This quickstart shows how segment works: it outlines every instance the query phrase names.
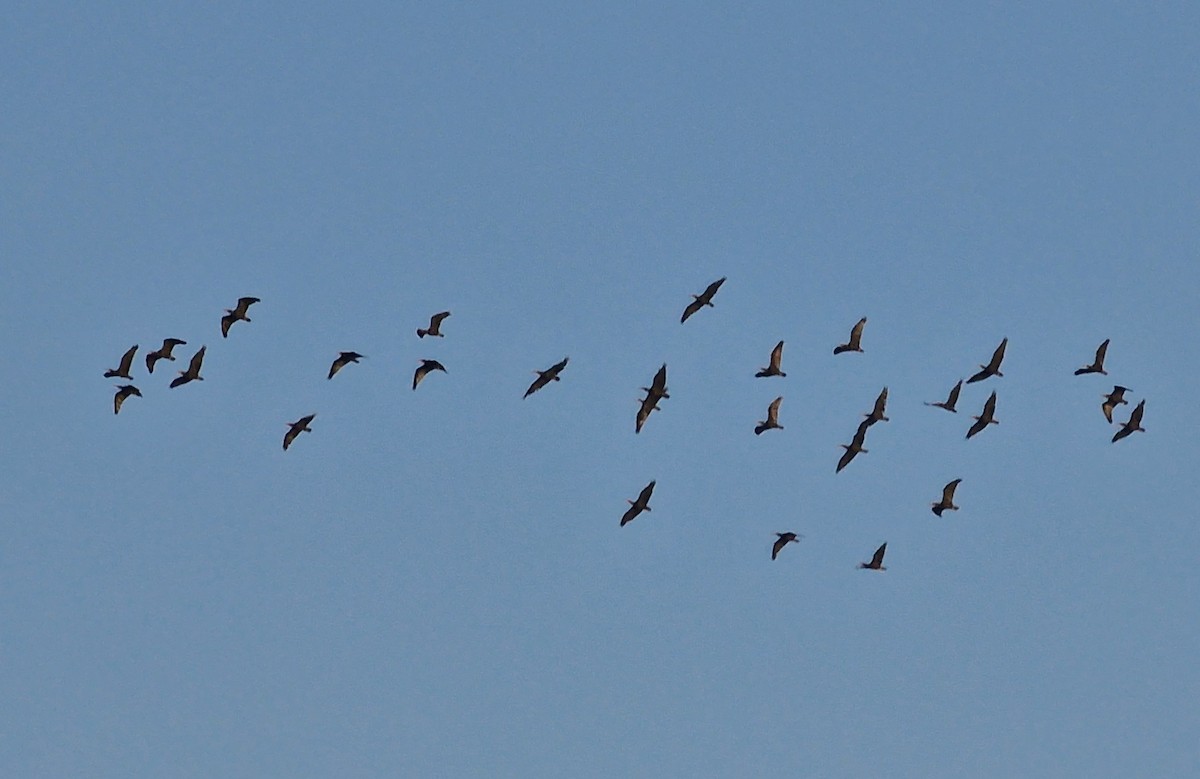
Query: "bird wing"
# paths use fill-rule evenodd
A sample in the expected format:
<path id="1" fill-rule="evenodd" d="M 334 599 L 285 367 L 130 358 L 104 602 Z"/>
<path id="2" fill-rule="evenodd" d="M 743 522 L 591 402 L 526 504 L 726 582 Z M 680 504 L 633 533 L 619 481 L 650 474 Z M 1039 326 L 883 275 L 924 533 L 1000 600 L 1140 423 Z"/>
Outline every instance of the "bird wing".
<path id="1" fill-rule="evenodd" d="M 228 332 L 232 324 L 237 321 L 237 317 L 232 313 L 227 313 L 221 320 L 221 331 L 223 337 L 227 337 Z"/>
<path id="2" fill-rule="evenodd" d="M 651 389 L 652 393 L 665 398 L 667 374 L 667 367 L 664 363 L 656 373 L 652 382 Z"/>
<path id="3" fill-rule="evenodd" d="M 777 424 L 778 413 L 783 397 L 779 396 L 770 403 L 767 412 L 767 422 L 772 425 Z"/>
<path id="4" fill-rule="evenodd" d="M 962 388 L 963 382 L 961 378 L 952 389 L 947 400 L 947 406 L 953 409 L 956 404 Z"/>
<path id="5" fill-rule="evenodd" d="M 145 359 L 146 366 L 149 373 L 153 373 L 154 366 L 157 361 L 162 358 L 160 351 L 151 351 L 146 354 Z"/>
<path id="6" fill-rule="evenodd" d="M 959 478 L 952 481 L 945 485 L 942 495 L 942 504 L 949 506 L 953 501 L 954 494 L 957 486 L 963 479 Z"/>
<path id="7" fill-rule="evenodd" d="M 132 366 L 133 360 L 139 346 L 135 344 L 122 355 L 119 367 L 121 373 L 128 374 Z"/>
<path id="8" fill-rule="evenodd" d="M 345 358 L 340 356 L 334 360 L 328 374 L 327 379 L 332 379 L 335 374 L 343 367 L 347 364 L 348 360 Z"/>
<path id="9" fill-rule="evenodd" d="M 1103 413 L 1107 421 L 1111 424 L 1113 420 L 1112 413 L 1115 407 L 1115 406 L 1110 397 L 1101 406 Z"/>
<path id="10" fill-rule="evenodd" d="M 1101 368 L 1105 359 L 1107 349 L 1111 339 L 1106 339 L 1097 349 L 1095 354 L 1094 367 Z"/>
<path id="11" fill-rule="evenodd" d="M 974 374 L 966 380 L 966 383 L 974 383 L 986 379 L 993 374 L 989 367 L 984 366 L 981 370 Z"/>
<path id="12" fill-rule="evenodd" d="M 993 391 L 985 403 L 983 411 L 983 417 L 990 422 L 994 416 L 997 396 L 995 391 Z"/>
<path id="13" fill-rule="evenodd" d="M 998 371 L 1005 354 L 1008 339 L 1004 338 L 993 354 L 987 368 L 990 372 L 994 372 Z"/>
<path id="14" fill-rule="evenodd" d="M 434 314 L 431 318 L 431 328 L 436 330 L 440 325 L 443 320 L 451 315 L 451 311 L 445 311 Z"/>
<path id="15" fill-rule="evenodd" d="M 702 308 L 704 304 L 702 299 L 697 298 L 686 306 L 681 317 L 681 324 L 686 322 L 691 316 Z"/>
<path id="16" fill-rule="evenodd" d="M 250 306 L 260 301 L 260 299 L 256 297 L 242 297 L 238 300 L 235 312 L 239 318 L 246 315 Z"/>
<path id="17" fill-rule="evenodd" d="M 702 294 L 701 297 L 704 301 L 709 302 L 721 286 L 725 281 L 727 277 L 723 277 L 708 285 Z"/>
<path id="18" fill-rule="evenodd" d="M 656 481 L 651 480 L 641 491 L 638 496 L 636 503 L 644 508 L 646 507 L 656 485 Z"/>
<path id="19" fill-rule="evenodd" d="M 549 370 L 544 372 L 539 372 L 538 377 L 531 384 L 523 396 L 527 397 L 543 387 L 552 380 L 552 377 Z"/>
<path id="20" fill-rule="evenodd" d="M 867 318 L 863 317 L 852 328 L 850 336 L 850 340 L 849 344 L 852 349 L 858 349 L 860 345 L 862 334 Z"/>
<path id="21" fill-rule="evenodd" d="M 193 356 L 189 362 L 189 366 L 186 373 L 192 378 L 198 378 L 206 350 L 206 346 L 202 346 Z"/>
<path id="22" fill-rule="evenodd" d="M 415 390 L 419 384 L 432 368 L 423 363 L 416 370 L 414 374 L 412 389 Z"/>
<path id="23" fill-rule="evenodd" d="M 871 560 L 870 567 L 874 568 L 878 568 L 882 566 L 882 562 L 886 551 L 887 543 L 885 542 L 876 550 Z"/>
<path id="24" fill-rule="evenodd" d="M 298 423 L 292 423 L 283 439 L 283 449 L 286 451 L 301 431 L 301 425 Z"/>
<path id="25" fill-rule="evenodd" d="M 769 365 L 771 369 L 776 371 L 780 370 L 782 357 L 783 353 L 784 341 L 780 341 L 774 348 L 771 353 Z"/>
<path id="26" fill-rule="evenodd" d="M 835 472 L 839 472 L 847 466 L 854 458 L 857 454 L 858 450 L 852 447 L 847 447 L 838 462 L 837 467 Z"/>
<path id="27" fill-rule="evenodd" d="M 1135 408 L 1126 424 L 1135 429 L 1140 427 L 1144 411 L 1144 400 L 1142 400 Z"/>
<path id="28" fill-rule="evenodd" d="M 982 416 L 975 421 L 968 431 L 966 438 L 970 438 L 984 429 L 988 425 L 986 417 Z"/>
<path id="29" fill-rule="evenodd" d="M 779 536 L 777 540 L 773 545 L 772 550 L 772 560 L 775 560 L 778 554 L 786 545 L 790 540 L 783 534 L 778 534 Z"/>
<path id="30" fill-rule="evenodd" d="M 871 415 L 876 418 L 882 418 L 885 413 L 888 394 L 888 388 L 885 387 L 877 398 Z"/>
<path id="31" fill-rule="evenodd" d="M 851 447 L 857 450 L 861 450 L 864 443 L 866 434 L 869 425 L 865 420 L 860 423 L 852 440 Z"/>
<path id="32" fill-rule="evenodd" d="M 625 512 L 621 518 L 620 525 L 623 526 L 635 518 L 641 513 L 641 509 L 636 505 L 631 505 Z"/>

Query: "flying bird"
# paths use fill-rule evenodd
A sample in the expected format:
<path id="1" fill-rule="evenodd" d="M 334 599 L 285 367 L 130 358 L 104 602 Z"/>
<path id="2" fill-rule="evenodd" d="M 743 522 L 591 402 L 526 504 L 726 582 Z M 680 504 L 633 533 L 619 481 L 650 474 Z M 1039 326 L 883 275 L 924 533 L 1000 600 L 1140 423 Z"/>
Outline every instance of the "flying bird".
<path id="1" fill-rule="evenodd" d="M 985 402 L 983 410 L 981 415 L 973 417 L 976 421 L 969 430 L 966 437 L 968 439 L 980 432 L 990 424 L 999 424 L 998 420 L 994 419 L 994 415 L 996 402 L 996 393 L 994 390 Z"/>
<path id="2" fill-rule="evenodd" d="M 723 277 L 708 285 L 708 286 L 700 295 L 692 295 L 693 301 L 685 309 L 681 318 L 681 323 L 685 322 L 694 314 L 705 306 L 713 307 L 712 298 L 720 287 L 725 281 L 727 277 Z"/>
<path id="3" fill-rule="evenodd" d="M 860 563 L 858 567 L 861 569 L 865 569 L 882 571 L 887 569 L 882 564 L 887 545 L 886 541 L 877 549 L 869 563 Z"/>
<path id="4" fill-rule="evenodd" d="M 885 414 L 889 388 L 885 387 L 878 396 L 871 412 L 865 415 L 866 419 L 866 424 L 869 426 L 881 421 L 891 421 Z"/>
<path id="5" fill-rule="evenodd" d="M 178 372 L 181 374 L 170 383 L 170 388 L 174 388 L 195 380 L 204 380 L 199 374 L 206 350 L 206 346 L 202 346 L 192 357 L 186 370 Z"/>
<path id="6" fill-rule="evenodd" d="M 230 328 L 235 322 L 240 321 L 250 322 L 251 321 L 247 314 L 249 307 L 254 304 L 261 301 L 256 297 L 240 297 L 234 309 L 226 309 L 226 313 L 221 320 L 221 328 L 222 336 L 227 338 L 228 333 Z"/>
<path id="7" fill-rule="evenodd" d="M 783 533 L 776 533 L 777 539 L 773 545 L 771 559 L 775 560 L 778 554 L 788 543 L 797 542 L 799 538 L 804 537 L 793 532 L 787 532 Z"/>
<path id="8" fill-rule="evenodd" d="M 356 363 L 366 356 L 353 351 L 342 351 L 336 359 L 332 363 L 328 374 L 327 379 L 332 379 L 342 368 L 351 363 Z"/>
<path id="9" fill-rule="evenodd" d="M 119 386 L 114 398 L 114 414 L 118 414 L 122 405 L 128 397 L 133 396 L 143 397 L 136 386 L 128 384 Z"/>
<path id="10" fill-rule="evenodd" d="M 662 399 L 670 397 L 667 391 L 666 381 L 667 375 L 667 367 L 665 362 L 656 373 L 650 387 L 640 388 L 648 394 L 640 401 L 640 406 L 636 418 L 635 433 L 639 433 L 651 412 L 658 409 L 658 402 Z"/>
<path id="11" fill-rule="evenodd" d="M 1110 339 L 1106 339 L 1096 350 L 1094 361 L 1090 365 L 1086 365 L 1076 370 L 1073 375 L 1082 375 L 1092 373 L 1098 373 L 1102 375 L 1107 375 L 1107 371 L 1104 370 L 1103 365 Z"/>
<path id="12" fill-rule="evenodd" d="M 757 377 L 770 377 L 774 376 L 785 377 L 788 375 L 781 370 L 781 364 L 784 342 L 780 341 L 774 348 L 771 353 L 768 366 L 759 370 L 755 375 Z"/>
<path id="13" fill-rule="evenodd" d="M 1130 391 L 1129 388 L 1118 385 L 1114 385 L 1114 389 L 1110 394 L 1106 396 L 1101 408 L 1106 420 L 1111 424 L 1113 420 L 1112 415 L 1116 406 L 1123 404 L 1128 404 L 1124 397 L 1125 392 Z"/>
<path id="14" fill-rule="evenodd" d="M 138 348 L 136 343 L 124 353 L 120 361 L 118 368 L 109 370 L 104 373 L 104 377 L 109 378 L 118 378 L 133 379 L 130 372 L 134 357 Z"/>
<path id="15" fill-rule="evenodd" d="M 160 349 L 147 353 L 145 357 L 146 366 L 149 372 L 153 373 L 155 363 L 161 359 L 166 359 L 170 361 L 174 361 L 173 350 L 176 346 L 186 345 L 186 341 L 174 338 L 165 338 Z"/>
<path id="16" fill-rule="evenodd" d="M 783 426 L 778 423 L 778 413 L 779 407 L 783 398 L 779 396 L 770 403 L 767 412 L 767 419 L 758 423 L 754 430 L 756 435 L 760 435 L 767 430 L 774 429 L 783 429 Z"/>
<path id="17" fill-rule="evenodd" d="M 1146 431 L 1141 425 L 1144 409 L 1145 400 L 1141 400 L 1131 414 L 1130 417 L 1114 435 L 1112 439 L 1113 443 L 1132 434 L 1133 432 Z"/>
<path id="18" fill-rule="evenodd" d="M 1005 354 L 1008 339 L 1006 336 L 995 350 L 988 365 L 980 365 L 981 370 L 968 379 L 966 383 L 972 383 L 981 381 L 992 376 L 1002 377 L 1004 375 L 1000 371 L 1000 366 Z"/>
<path id="19" fill-rule="evenodd" d="M 429 327 L 426 329 L 418 328 L 416 332 L 419 338 L 424 338 L 425 336 L 444 337 L 440 330 L 441 322 L 452 314 L 450 311 L 444 311 L 431 316 Z"/>
<path id="20" fill-rule="evenodd" d="M 315 413 L 303 417 L 295 422 L 291 423 L 287 423 L 289 428 L 283 439 L 283 450 L 286 451 L 298 435 L 303 432 L 312 432 L 311 428 L 308 426 L 316 416 Z"/>
<path id="21" fill-rule="evenodd" d="M 569 362 L 569 357 L 564 357 L 564 359 L 543 371 L 535 371 L 538 377 L 533 381 L 524 394 L 525 398 L 544 387 L 552 381 L 560 381 L 559 375 Z"/>
<path id="22" fill-rule="evenodd" d="M 961 478 L 957 478 L 944 486 L 941 499 L 940 501 L 932 504 L 932 510 L 934 514 L 940 517 L 945 510 L 957 510 L 960 508 L 952 502 L 957 485 L 963 480 Z"/>
<path id="23" fill-rule="evenodd" d="M 423 359 L 420 366 L 415 370 L 413 381 L 412 388 L 414 391 L 429 372 L 439 370 L 446 373 L 445 367 L 439 362 L 433 359 Z"/>
<path id="24" fill-rule="evenodd" d="M 863 329 L 868 318 L 863 317 L 852 327 L 849 342 L 835 347 L 833 352 L 836 355 L 847 351 L 864 352 L 860 345 Z"/>
<path id="25" fill-rule="evenodd" d="M 840 445 L 845 451 L 839 461 L 835 472 L 839 472 L 854 459 L 857 454 L 869 452 L 862 447 L 865 442 L 865 436 L 869 425 L 865 420 L 860 423 L 850 445 Z"/>
<path id="26" fill-rule="evenodd" d="M 942 402 L 926 402 L 925 405 L 941 408 L 951 412 L 956 413 L 956 405 L 963 383 L 960 379 L 951 390 L 946 401 Z"/>
<path id="27" fill-rule="evenodd" d="M 631 521 L 644 511 L 648 512 L 651 511 L 648 502 L 653 492 L 656 483 L 653 479 L 640 492 L 636 500 L 627 500 L 631 507 L 623 514 L 620 524 L 622 527 L 626 524 Z"/>

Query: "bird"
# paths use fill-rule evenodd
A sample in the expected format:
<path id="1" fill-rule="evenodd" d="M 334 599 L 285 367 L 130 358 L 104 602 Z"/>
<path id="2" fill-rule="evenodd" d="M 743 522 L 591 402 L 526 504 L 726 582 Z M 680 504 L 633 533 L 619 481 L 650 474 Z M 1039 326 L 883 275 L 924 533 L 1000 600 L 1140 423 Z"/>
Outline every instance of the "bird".
<path id="1" fill-rule="evenodd" d="M 1113 436 L 1112 441 L 1114 443 L 1138 431 L 1144 432 L 1145 430 L 1141 425 L 1144 409 L 1145 400 L 1142 400 L 1134 409 L 1129 418 Z"/>
<path id="2" fill-rule="evenodd" d="M 960 379 L 951 390 L 946 401 L 942 402 L 926 402 L 925 405 L 941 408 L 951 412 L 956 413 L 956 405 L 963 383 Z"/>
<path id="3" fill-rule="evenodd" d="M 1096 350 L 1094 361 L 1090 364 L 1075 370 L 1074 375 L 1082 375 L 1092 373 L 1098 373 L 1102 375 L 1107 375 L 1107 371 L 1103 370 L 1103 365 L 1110 339 L 1105 339 Z"/>
<path id="4" fill-rule="evenodd" d="M 770 377 L 774 376 L 785 377 L 788 375 L 781 370 L 781 364 L 784 342 L 780 341 L 771 352 L 769 364 L 768 366 L 759 370 L 755 375 L 757 377 Z"/>
<path id="5" fill-rule="evenodd" d="M 176 346 L 186 345 L 187 342 L 180 339 L 172 338 L 165 338 L 162 345 L 158 350 L 147 353 L 145 357 L 146 366 L 149 372 L 153 373 L 155 363 L 161 359 L 166 359 L 170 361 L 174 361 L 173 350 Z"/>
<path id="6" fill-rule="evenodd" d="M 981 370 L 968 379 L 966 383 L 972 383 L 981 381 L 991 376 L 1003 377 L 999 369 L 1005 354 L 1008 339 L 1006 336 L 995 350 L 988 365 L 980 365 Z"/>
<path id="7" fill-rule="evenodd" d="M 298 435 L 303 432 L 311 432 L 311 428 L 307 426 L 316 417 L 315 413 L 303 417 L 295 422 L 288 423 L 289 429 L 283 439 L 283 450 L 286 451 Z"/>
<path id="8" fill-rule="evenodd" d="M 785 429 L 778 422 L 778 413 L 779 407 L 783 398 L 779 396 L 770 403 L 767 412 L 767 419 L 758 423 L 754 430 L 756 435 L 760 435 L 767 430 L 774 429 Z"/>
<path id="9" fill-rule="evenodd" d="M 119 386 L 114 398 L 114 414 L 118 414 L 122 405 L 126 399 L 132 395 L 142 397 L 141 393 L 137 387 L 130 384 Z"/>
<path id="10" fill-rule="evenodd" d="M 564 357 L 561 361 L 553 365 L 549 368 L 543 371 L 535 371 L 538 377 L 531 384 L 526 391 L 523 397 L 525 398 L 544 387 L 552 381 L 560 381 L 559 375 L 569 362 L 569 357 Z"/>
<path id="11" fill-rule="evenodd" d="M 226 309 L 226 315 L 221 318 L 221 328 L 222 336 L 227 338 L 228 332 L 230 328 L 235 322 L 240 321 L 250 322 L 251 321 L 247 314 L 249 307 L 254 304 L 261 301 L 256 297 L 240 297 L 234 309 Z"/>
<path id="12" fill-rule="evenodd" d="M 1101 408 L 1106 419 L 1111 424 L 1113 420 L 1112 414 L 1116 406 L 1129 403 L 1124 398 L 1125 392 L 1130 391 L 1129 388 L 1118 385 L 1114 385 L 1113 391 L 1106 396 Z"/>
<path id="13" fill-rule="evenodd" d="M 835 472 L 840 472 L 857 454 L 869 452 L 863 446 L 867 429 L 870 426 L 866 420 L 860 423 L 850 445 L 843 444 L 841 447 L 846 450 L 839 461 Z"/>
<path id="14" fill-rule="evenodd" d="M 328 374 L 327 379 L 332 379 L 335 374 L 348 364 L 355 363 L 366 356 L 353 351 L 342 351 L 336 359 L 332 363 Z"/>
<path id="15" fill-rule="evenodd" d="M 652 480 L 640 492 L 636 500 L 626 500 L 630 505 L 622 517 L 620 523 L 622 527 L 626 524 L 631 521 L 644 511 L 649 512 L 651 509 L 648 504 L 650 498 L 656 485 L 656 481 Z"/>
<path id="16" fill-rule="evenodd" d="M 658 402 L 662 399 L 670 397 L 667 391 L 666 381 L 667 375 L 667 367 L 665 362 L 656 373 L 650 387 L 640 388 L 648 394 L 640 401 L 640 406 L 636 418 L 635 433 L 639 433 L 651 412 L 658 409 Z"/>
<path id="17" fill-rule="evenodd" d="M 432 359 L 423 359 L 420 366 L 416 369 L 413 379 L 412 389 L 415 390 L 428 373 L 435 370 L 446 372 L 445 368 L 439 361 Z"/>
<path id="18" fill-rule="evenodd" d="M 651 412 L 659 408 L 657 404 L 659 399 L 652 393 L 648 392 L 647 396 L 641 400 L 635 423 L 635 433 L 639 433 Z"/>
<path id="19" fill-rule="evenodd" d="M 138 348 L 136 343 L 124 353 L 120 361 L 118 368 L 107 370 L 104 374 L 104 378 L 118 378 L 133 379 L 130 372 L 134 357 Z"/>
<path id="20" fill-rule="evenodd" d="M 174 388 L 182 385 L 194 380 L 204 380 L 199 374 L 206 350 L 206 346 L 202 346 L 192 357 L 186 370 L 178 372 L 181 374 L 170 383 L 170 388 Z"/>
<path id="21" fill-rule="evenodd" d="M 426 336 L 444 337 L 440 331 L 440 327 L 443 320 L 451 315 L 451 311 L 444 311 L 431 316 L 429 327 L 426 329 L 419 328 L 416 330 L 418 337 L 423 338 Z"/>
<path id="22" fill-rule="evenodd" d="M 850 335 L 849 342 L 835 347 L 833 352 L 836 355 L 846 351 L 864 352 L 860 345 L 863 329 L 868 318 L 863 317 L 853 326 Z"/>
<path id="23" fill-rule="evenodd" d="M 641 388 L 661 398 L 669 398 L 670 396 L 667 392 L 667 387 L 666 383 L 667 375 L 667 367 L 665 362 L 656 373 L 654 377 L 650 388 Z"/>
<path id="24" fill-rule="evenodd" d="M 885 541 L 875 552 L 870 563 L 860 563 L 858 567 L 861 569 L 865 569 L 883 571 L 887 569 L 882 564 L 887 545 Z"/>
<path id="25" fill-rule="evenodd" d="M 952 502 L 957 485 L 963 480 L 960 478 L 956 478 L 944 486 L 941 499 L 940 501 L 932 504 L 932 510 L 934 514 L 940 517 L 945 510 L 957 510 L 960 508 Z"/>
<path id="26" fill-rule="evenodd" d="M 798 539 L 804 537 L 793 532 L 787 532 L 783 533 L 776 533 L 777 539 L 774 543 L 772 549 L 771 559 L 775 560 L 779 552 L 789 543 L 794 542 L 798 543 Z"/>
<path id="27" fill-rule="evenodd" d="M 869 426 L 881 421 L 890 421 L 885 412 L 888 395 L 888 389 L 886 386 L 878 396 L 871 412 L 865 415 L 866 419 L 866 424 Z"/>
<path id="28" fill-rule="evenodd" d="M 994 390 L 985 402 L 983 410 L 981 415 L 973 417 L 976 421 L 969 430 L 966 437 L 968 439 L 980 432 L 990 424 L 999 424 L 998 420 L 994 419 L 994 415 L 996 402 L 996 393 Z"/>
<path id="29" fill-rule="evenodd" d="M 692 295 L 693 301 L 686 306 L 681 318 L 681 324 L 705 306 L 713 307 L 712 298 L 720 287 L 725 281 L 727 277 L 723 277 L 708 285 L 708 286 L 700 295 Z"/>

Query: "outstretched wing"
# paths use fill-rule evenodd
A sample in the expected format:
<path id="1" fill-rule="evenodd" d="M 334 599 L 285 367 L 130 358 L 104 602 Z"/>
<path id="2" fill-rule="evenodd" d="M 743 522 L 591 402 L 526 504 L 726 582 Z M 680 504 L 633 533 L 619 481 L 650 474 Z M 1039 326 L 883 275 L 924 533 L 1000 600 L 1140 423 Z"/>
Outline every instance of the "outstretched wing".
<path id="1" fill-rule="evenodd" d="M 963 479 L 958 478 L 945 485 L 942 495 L 942 504 L 948 506 L 952 504 L 955 491 L 957 486 Z"/>
<path id="2" fill-rule="evenodd" d="M 697 298 L 686 306 L 681 317 L 681 324 L 686 322 L 690 317 L 701 309 L 705 305 L 701 299 Z"/>
<path id="3" fill-rule="evenodd" d="M 881 568 L 886 549 L 888 543 L 884 542 L 875 552 L 870 563 L 870 567 L 875 568 Z"/>

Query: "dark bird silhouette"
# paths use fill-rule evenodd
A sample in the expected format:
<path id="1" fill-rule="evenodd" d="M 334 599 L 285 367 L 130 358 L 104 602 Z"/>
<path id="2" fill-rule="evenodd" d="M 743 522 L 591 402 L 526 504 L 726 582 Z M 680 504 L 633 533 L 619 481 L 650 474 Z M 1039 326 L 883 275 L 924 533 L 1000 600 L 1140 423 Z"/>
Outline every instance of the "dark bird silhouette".
<path id="1" fill-rule="evenodd" d="M 1104 370 L 1103 365 L 1110 339 L 1106 339 L 1096 350 L 1094 361 L 1090 364 L 1075 370 L 1074 375 L 1081 375 L 1093 373 L 1098 373 L 1102 375 L 1107 375 L 1107 371 Z"/>
<path id="2" fill-rule="evenodd" d="M 446 372 L 445 368 L 439 361 L 432 359 L 423 359 L 420 366 L 415 370 L 412 387 L 414 391 L 429 372 L 437 370 Z"/>
<path id="3" fill-rule="evenodd" d="M 851 462 L 857 454 L 869 452 L 862 446 L 865 442 L 865 436 L 869 425 L 865 420 L 860 423 L 850 445 L 843 444 L 841 447 L 846 450 L 839 460 L 837 467 L 835 472 L 839 472 Z"/>
<path id="4" fill-rule="evenodd" d="M 1005 354 L 1008 339 L 1006 336 L 995 350 L 988 365 L 980 365 L 981 370 L 968 379 L 966 383 L 972 383 L 981 381 L 991 376 L 1003 377 L 1003 375 L 1000 371 L 1000 366 Z"/>
<path id="5" fill-rule="evenodd" d="M 946 401 L 942 402 L 926 402 L 925 405 L 937 407 L 956 413 L 956 406 L 963 383 L 960 379 L 951 390 Z"/>
<path id="6" fill-rule="evenodd" d="M 777 539 L 774 543 L 772 549 L 771 559 L 775 560 L 778 554 L 788 543 L 797 542 L 799 538 L 804 537 L 793 532 L 787 532 L 785 533 L 776 533 Z"/>
<path id="7" fill-rule="evenodd" d="M 114 414 L 119 413 L 121 407 L 127 398 L 131 396 L 143 397 L 136 386 L 129 384 L 119 386 L 114 398 Z"/>
<path id="8" fill-rule="evenodd" d="M 635 433 L 639 433 L 652 411 L 658 410 L 658 402 L 659 398 L 648 392 L 645 398 L 640 401 L 639 409 L 636 416 L 635 427 Z"/>
<path id="9" fill-rule="evenodd" d="M 1129 388 L 1118 385 L 1114 385 L 1114 389 L 1110 394 L 1106 396 L 1101 408 L 1106 420 L 1111 424 L 1113 420 L 1112 414 L 1116 406 L 1129 403 L 1124 398 L 1125 392 L 1130 391 Z"/>
<path id="10" fill-rule="evenodd" d="M 652 509 L 647 505 L 655 487 L 656 481 L 652 480 L 640 492 L 636 500 L 627 500 L 631 507 L 623 514 L 620 524 L 622 527 L 626 524 L 631 521 L 644 511 L 648 512 Z"/>
<path id="11" fill-rule="evenodd" d="M 999 424 L 998 420 L 994 419 L 994 415 L 996 402 L 996 392 L 993 391 L 985 403 L 981 416 L 972 417 L 977 421 L 971 426 L 965 438 L 970 438 L 984 429 L 990 424 Z"/>
<path id="12" fill-rule="evenodd" d="M 221 320 L 221 328 L 222 336 L 227 338 L 228 333 L 230 328 L 235 322 L 240 321 L 250 322 L 251 321 L 247 314 L 249 307 L 254 304 L 261 301 L 256 297 L 240 297 L 234 309 L 226 309 L 226 313 Z"/>
<path id="13" fill-rule="evenodd" d="M 886 541 L 877 549 L 869 563 L 860 563 L 858 567 L 861 569 L 865 569 L 882 571 L 887 569 L 882 564 L 887 545 Z"/>
<path id="14" fill-rule="evenodd" d="M 835 355 L 848 351 L 863 352 L 861 345 L 862 332 L 868 318 L 863 317 L 853 326 L 850 334 L 849 343 L 839 345 L 832 350 Z"/>
<path id="15" fill-rule="evenodd" d="M 783 429 L 783 426 L 778 423 L 778 413 L 779 407 L 783 398 L 780 396 L 773 400 L 769 405 L 767 412 L 767 419 L 758 423 L 754 430 L 756 435 L 760 435 L 767 430 L 774 429 Z"/>
<path id="16" fill-rule="evenodd" d="M 342 368 L 351 363 L 356 363 L 366 356 L 353 351 L 342 351 L 336 359 L 332 363 L 328 374 L 327 379 L 332 379 L 335 374 L 339 372 Z"/>
<path id="17" fill-rule="evenodd" d="M 531 384 L 526 391 L 523 397 L 525 398 L 544 387 L 552 381 L 560 381 L 559 375 L 569 362 L 569 357 L 564 357 L 564 359 L 543 371 L 535 371 L 538 377 Z"/>
<path id="18" fill-rule="evenodd" d="M 650 387 L 640 388 L 648 394 L 641 400 L 636 419 L 635 432 L 639 433 L 651 412 L 658 409 L 658 402 L 662 399 L 670 397 L 667 391 L 666 379 L 667 375 L 667 367 L 665 362 L 656 373 Z"/>
<path id="19" fill-rule="evenodd" d="M 872 411 L 865 415 L 866 419 L 866 424 L 869 426 L 881 421 L 891 421 L 885 414 L 889 388 L 885 387 L 878 396 L 873 407 Z"/>
<path id="20" fill-rule="evenodd" d="M 195 380 L 204 380 L 199 374 L 206 350 L 206 346 L 202 346 L 192 357 L 186 370 L 179 372 L 179 376 L 170 383 L 170 388 L 174 388 Z"/>
<path id="21" fill-rule="evenodd" d="M 781 367 L 781 363 L 783 352 L 784 342 L 780 341 L 771 352 L 769 364 L 768 366 L 759 370 L 755 375 L 757 377 L 771 377 L 773 376 L 786 377 L 786 373 L 782 372 Z"/>
<path id="22" fill-rule="evenodd" d="M 298 435 L 303 432 L 312 432 L 311 428 L 308 426 L 316 416 L 315 413 L 303 417 L 295 422 L 291 423 L 287 423 L 289 428 L 283 439 L 283 450 L 286 451 Z"/>
<path id="23" fill-rule="evenodd" d="M 1130 417 L 1114 435 L 1111 441 L 1114 443 L 1130 435 L 1134 432 L 1144 432 L 1145 430 L 1141 425 L 1144 409 L 1145 400 L 1141 400 L 1131 414 Z"/>
<path id="24" fill-rule="evenodd" d="M 124 353 L 120 361 L 118 368 L 108 370 L 104 373 L 104 377 L 109 378 L 119 378 L 132 379 L 131 370 L 133 360 L 138 348 L 136 343 Z"/>
<path id="25" fill-rule="evenodd" d="M 681 318 L 681 323 L 683 323 L 694 314 L 705 306 L 713 307 L 712 298 L 727 278 L 723 277 L 708 285 L 708 287 L 699 295 L 692 295 L 693 301 L 685 309 Z"/>
<path id="26" fill-rule="evenodd" d="M 957 478 L 945 485 L 943 489 L 942 496 L 940 501 L 932 504 L 932 510 L 939 518 L 945 510 L 957 510 L 960 508 L 952 502 L 957 485 L 963 480 L 961 478 Z"/>
<path id="27" fill-rule="evenodd" d="M 161 359 L 166 359 L 170 361 L 174 361 L 173 350 L 176 346 L 186 345 L 186 341 L 174 338 L 165 338 L 160 349 L 147 353 L 145 359 L 148 372 L 153 373 L 155 363 Z"/>
<path id="28" fill-rule="evenodd" d="M 669 398 L 666 382 L 667 378 L 667 367 L 665 362 L 656 373 L 654 377 L 650 388 L 641 388 L 660 398 Z"/>
<path id="29" fill-rule="evenodd" d="M 431 316 L 429 327 L 426 329 L 418 328 L 416 332 L 419 338 L 424 338 L 425 336 L 444 337 L 440 330 L 441 322 L 452 314 L 450 311 L 444 311 Z"/>

